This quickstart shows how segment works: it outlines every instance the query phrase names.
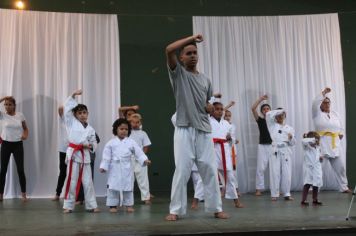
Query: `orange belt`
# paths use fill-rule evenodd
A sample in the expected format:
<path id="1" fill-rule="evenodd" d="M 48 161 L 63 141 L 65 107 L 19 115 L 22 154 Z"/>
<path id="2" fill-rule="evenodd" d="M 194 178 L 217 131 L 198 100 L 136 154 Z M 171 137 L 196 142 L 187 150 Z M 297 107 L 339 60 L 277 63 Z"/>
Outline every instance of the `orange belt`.
<path id="1" fill-rule="evenodd" d="M 236 170 L 237 158 L 236 159 L 237 156 L 235 150 L 235 146 L 233 143 L 232 148 L 232 152 L 231 157 L 232 155 L 233 170 Z"/>
<path id="2" fill-rule="evenodd" d="M 225 187 L 226 185 L 227 174 L 226 165 L 226 161 L 225 152 L 224 143 L 228 141 L 224 139 L 213 138 L 213 142 L 216 143 L 220 144 L 222 156 L 223 167 L 224 175 Z"/>
<path id="3" fill-rule="evenodd" d="M 79 145 L 71 143 L 69 143 L 69 147 L 73 148 L 74 149 L 72 153 L 72 155 L 70 159 L 69 173 L 66 185 L 65 198 L 66 200 L 68 197 L 70 186 L 72 175 L 72 170 L 73 160 L 72 158 L 75 153 L 79 151 L 80 151 L 82 155 L 83 163 L 81 166 L 80 170 L 76 187 L 76 192 L 75 199 L 77 199 L 81 184 L 82 180 L 83 169 L 84 165 L 84 150 L 83 145 L 79 144 Z"/>

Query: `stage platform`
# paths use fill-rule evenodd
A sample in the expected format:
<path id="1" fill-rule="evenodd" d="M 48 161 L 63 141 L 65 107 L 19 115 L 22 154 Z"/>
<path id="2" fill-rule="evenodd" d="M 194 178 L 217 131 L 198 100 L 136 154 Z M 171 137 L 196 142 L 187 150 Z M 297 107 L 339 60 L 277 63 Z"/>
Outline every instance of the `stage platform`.
<path id="1" fill-rule="evenodd" d="M 302 209 L 300 202 L 301 192 L 293 193 L 295 201 L 286 201 L 282 198 L 276 202 L 271 202 L 268 194 L 258 197 L 251 194 L 243 194 L 240 199 L 246 208 L 240 209 L 234 208 L 232 201 L 223 200 L 223 209 L 230 215 L 230 219 L 226 220 L 214 219 L 212 215 L 204 212 L 202 202 L 198 210 L 188 210 L 188 214 L 176 222 L 168 222 L 163 219 L 168 212 L 169 198 L 169 193 L 157 193 L 151 206 L 144 205 L 136 200 L 135 212 L 130 214 L 122 211 L 116 214 L 109 213 L 105 203 L 105 198 L 97 198 L 101 213 L 86 213 L 83 206 L 77 206 L 74 212 L 70 214 L 62 214 L 62 201 L 54 202 L 49 199 L 30 199 L 27 203 L 23 203 L 18 199 L 6 199 L 0 203 L 0 235 L 138 235 L 214 235 L 218 234 L 233 235 L 347 235 L 356 235 L 356 202 L 352 208 L 350 220 L 346 222 L 345 218 L 352 195 L 335 192 L 320 192 L 320 199 L 325 205 L 318 207 L 309 206 Z"/>

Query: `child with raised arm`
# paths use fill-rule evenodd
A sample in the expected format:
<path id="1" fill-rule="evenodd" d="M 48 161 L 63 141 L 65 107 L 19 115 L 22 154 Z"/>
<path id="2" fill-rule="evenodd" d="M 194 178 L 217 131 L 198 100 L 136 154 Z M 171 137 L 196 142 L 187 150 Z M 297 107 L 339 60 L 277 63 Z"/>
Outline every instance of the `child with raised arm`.
<path id="1" fill-rule="evenodd" d="M 294 130 L 291 126 L 285 124 L 286 114 L 282 108 L 278 108 L 277 110 L 273 110 L 266 113 L 266 120 L 269 132 L 271 136 L 272 141 L 272 145 L 273 155 L 272 154 L 269 161 L 270 165 L 270 178 L 271 200 L 275 202 L 281 193 L 283 195 L 285 200 L 294 200 L 291 196 L 290 192 L 291 184 L 291 170 L 292 172 L 291 159 L 292 151 L 291 147 L 295 145 Z"/>
<path id="2" fill-rule="evenodd" d="M 309 189 L 312 187 L 312 193 L 313 205 L 316 206 L 323 205 L 318 199 L 318 193 L 319 189 L 322 185 L 322 168 L 321 164 L 322 160 L 319 143 L 320 141 L 320 137 L 318 133 L 313 131 L 311 131 L 304 135 L 302 142 L 304 151 L 303 170 L 304 184 L 301 203 L 302 206 L 309 206 L 309 203 L 306 201 Z"/>
<path id="3" fill-rule="evenodd" d="M 214 111 L 212 117 L 210 117 L 210 122 L 212 129 L 212 136 L 214 144 L 216 160 L 218 168 L 218 170 L 223 177 L 224 183 L 225 188 L 224 195 L 226 199 L 233 199 L 235 207 L 240 208 L 244 207 L 239 200 L 238 195 L 236 189 L 236 177 L 234 173 L 233 167 L 233 163 L 231 155 L 231 146 L 232 138 L 231 140 L 232 126 L 226 120 L 222 119 L 223 111 L 223 105 L 219 102 L 214 102 Z"/>
<path id="4" fill-rule="evenodd" d="M 174 145 L 175 171 L 172 182 L 171 199 L 169 213 L 165 219 L 169 221 L 176 221 L 179 215 L 186 215 L 187 199 L 187 183 L 190 176 L 193 163 L 196 164 L 204 184 L 205 198 L 205 209 L 210 212 L 214 212 L 214 217 L 221 219 L 225 219 L 229 216 L 222 211 L 222 205 L 219 188 L 217 173 L 217 168 L 214 155 L 213 145 L 211 137 L 211 128 L 208 114 L 212 111 L 213 106 L 207 102 L 212 95 L 212 88 L 210 80 L 196 69 L 198 58 L 197 48 L 195 43 L 204 41 L 202 35 L 198 34 L 178 40 L 170 44 L 166 48 L 166 55 L 170 80 L 175 98 L 177 115 L 174 136 Z M 179 61 L 176 53 L 180 49 Z"/>
<path id="5" fill-rule="evenodd" d="M 120 107 L 118 108 L 119 118 L 124 118 L 128 120 L 129 121 L 132 114 L 138 113 L 136 112 L 139 110 L 139 106 L 137 105 L 133 105 L 131 106 L 126 106 Z"/>
<path id="6" fill-rule="evenodd" d="M 258 125 L 259 131 L 259 139 L 257 159 L 256 174 L 256 191 L 255 196 L 261 196 L 263 191 L 265 188 L 265 171 L 268 165 L 269 160 L 272 154 L 272 144 L 271 146 L 272 140 L 270 134 L 267 127 L 266 118 L 266 113 L 271 110 L 270 104 L 264 103 L 260 106 L 260 112 L 262 116 L 259 115 L 257 108 L 262 102 L 268 99 L 268 95 L 263 95 L 253 104 L 251 109 L 254 117 Z"/>
<path id="7" fill-rule="evenodd" d="M 110 207 L 110 212 L 115 214 L 118 210 L 118 206 L 126 206 L 126 211 L 130 213 L 134 211 L 133 204 L 134 206 L 133 185 L 133 168 L 131 160 L 132 156 L 139 162 L 141 166 L 145 166 L 151 163 L 150 161 L 134 140 L 128 137 L 131 132 L 131 125 L 126 119 L 120 118 L 113 123 L 112 133 L 117 137 L 112 138 L 104 147 L 102 159 L 100 166 L 100 173 L 108 172 L 107 193 L 107 198 L 106 205 Z"/>
<path id="8" fill-rule="evenodd" d="M 141 200 L 147 205 L 151 204 L 151 197 L 149 185 L 148 170 L 147 165 L 143 166 L 134 158 L 132 159 L 134 170 L 134 174 L 136 181 L 141 193 Z M 140 128 L 142 124 L 142 118 L 140 114 L 136 113 L 131 115 L 130 119 L 130 123 L 132 128 L 131 133 L 129 137 L 135 141 L 145 154 L 148 152 L 151 142 L 146 132 L 141 129 Z"/>
<path id="9" fill-rule="evenodd" d="M 228 121 L 231 126 L 231 138 L 232 140 L 230 146 L 231 144 L 231 155 L 233 166 L 234 173 L 236 182 L 235 184 L 239 197 L 238 184 L 237 167 L 237 146 L 236 146 L 239 142 L 236 138 L 236 127 L 232 122 L 232 112 L 229 110 L 227 110 L 235 104 L 234 100 L 233 102 L 232 100 L 224 109 L 224 120 Z"/>
<path id="10" fill-rule="evenodd" d="M 75 201 L 78 195 L 80 187 L 80 183 L 82 182 L 84 190 L 85 200 L 85 208 L 91 212 L 99 212 L 97 205 L 95 193 L 92 179 L 92 175 L 90 165 L 90 152 L 93 152 L 96 148 L 97 143 L 96 140 L 95 131 L 88 123 L 88 110 L 86 105 L 77 103 L 75 97 L 82 94 L 82 90 L 78 90 L 68 97 L 64 105 L 64 118 L 67 131 L 69 145 L 66 152 L 67 172 L 67 182 L 65 191 L 64 206 L 63 204 L 64 213 L 71 213 L 75 206 Z"/>

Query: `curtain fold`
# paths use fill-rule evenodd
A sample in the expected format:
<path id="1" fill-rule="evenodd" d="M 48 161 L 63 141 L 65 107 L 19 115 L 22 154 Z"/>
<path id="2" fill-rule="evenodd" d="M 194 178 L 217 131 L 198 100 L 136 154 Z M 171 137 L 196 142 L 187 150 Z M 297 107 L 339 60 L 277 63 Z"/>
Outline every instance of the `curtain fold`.
<path id="1" fill-rule="evenodd" d="M 58 140 L 58 116 L 57 109 L 72 92 L 78 88 L 83 88 L 83 95 L 79 97 L 79 102 L 86 104 L 89 110 L 89 122 L 98 133 L 102 141 L 97 152 L 97 165 L 100 160 L 103 144 L 111 138 L 111 125 L 117 117 L 117 108 L 120 103 L 120 77 L 118 24 L 116 15 L 59 13 L 49 12 L 21 11 L 0 9 L 0 96 L 11 95 L 17 100 L 17 110 L 24 113 L 30 133 L 28 140 L 24 141 L 25 157 L 25 169 L 29 197 L 48 197 L 54 195 L 57 182 L 59 161 L 57 144 Z M 5 197 L 14 197 L 20 195 L 20 190 L 14 161 L 12 160 L 9 166 L 5 191 Z M 97 195 L 104 195 L 106 190 L 106 178 L 95 170 L 95 187 Z"/>
<path id="2" fill-rule="evenodd" d="M 205 42 L 198 44 L 199 60 L 198 69 L 212 79 L 214 91 L 223 93 L 222 101 L 225 105 L 232 100 L 236 101 L 236 105 L 232 107 L 233 121 L 237 128 L 237 134 L 240 141 L 238 148 L 238 177 L 240 192 L 251 192 L 255 190 L 256 165 L 257 161 L 258 128 L 251 111 L 251 106 L 260 96 L 267 94 L 272 108 L 282 107 L 286 109 L 287 115 L 286 123 L 295 128 L 297 141 L 293 154 L 292 183 L 292 190 L 301 190 L 303 183 L 302 165 L 303 159 L 301 140 L 303 133 L 314 129 L 311 113 L 312 100 L 327 86 L 332 89 L 331 99 L 332 103 L 332 109 L 339 113 L 345 126 L 345 98 L 338 14 L 323 14 L 319 15 L 285 16 L 243 17 L 193 17 L 193 34 L 202 33 Z M 325 162 L 324 189 L 338 189 L 334 174 L 328 162 Z M 345 163 L 345 152 L 346 138 L 343 142 L 342 159 Z M 267 169 L 265 176 L 268 188 L 269 173 Z"/>

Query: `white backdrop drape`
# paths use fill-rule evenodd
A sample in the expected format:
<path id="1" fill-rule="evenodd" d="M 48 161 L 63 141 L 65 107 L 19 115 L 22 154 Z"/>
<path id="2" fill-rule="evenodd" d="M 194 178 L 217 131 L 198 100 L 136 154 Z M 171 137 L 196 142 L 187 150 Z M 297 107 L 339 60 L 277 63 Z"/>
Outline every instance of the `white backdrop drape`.
<path id="1" fill-rule="evenodd" d="M 100 160 L 103 144 L 111 138 L 111 124 L 117 116 L 117 108 L 120 103 L 120 80 L 118 23 L 116 15 L 78 14 L 6 10 L 0 8 L 0 96 L 13 95 L 17 101 L 17 110 L 24 113 L 30 132 L 29 138 L 24 143 L 25 157 L 25 171 L 27 179 L 27 191 L 30 197 L 45 197 L 54 196 L 57 182 L 59 161 L 57 144 L 58 122 L 57 108 L 77 88 L 83 88 L 83 94 L 78 101 L 87 105 L 89 110 L 89 122 L 99 134 L 102 142 L 97 151 L 97 165 Z M 5 191 L 5 197 L 13 197 L 20 195 L 20 190 L 14 161 L 12 160 L 9 166 Z M 95 175 L 95 187 L 97 195 L 104 195 L 106 187 L 105 175 L 100 175 L 96 170 Z M 0 108 L 4 111 L 3 104 Z"/>
<path id="2" fill-rule="evenodd" d="M 233 116 L 233 121 L 237 128 L 237 134 L 240 141 L 238 148 L 238 176 L 240 192 L 255 191 L 255 181 L 257 157 L 257 148 L 259 132 L 251 111 L 252 104 L 263 94 L 267 94 L 272 108 L 282 107 L 286 109 L 287 115 L 287 123 L 296 129 L 297 144 L 294 149 L 292 175 L 292 190 L 300 190 L 303 184 L 302 163 L 303 158 L 302 154 L 301 139 L 303 133 L 314 129 L 311 114 L 312 99 L 327 86 L 332 88 L 331 100 L 333 109 L 341 115 L 343 123 L 345 125 L 345 98 L 338 14 L 324 14 L 320 15 L 248 17 L 193 17 L 193 32 L 202 34 L 205 42 L 198 44 L 199 58 L 199 70 L 211 78 L 215 92 L 223 93 L 222 102 L 226 104 L 233 99 L 238 103 L 231 109 Z M 325 168 L 324 189 L 338 189 L 333 172 L 329 163 L 325 162 Z M 343 139 L 343 153 L 341 157 L 345 162 L 345 144 L 347 140 Z M 269 179 L 269 172 L 266 172 L 266 179 Z"/>

